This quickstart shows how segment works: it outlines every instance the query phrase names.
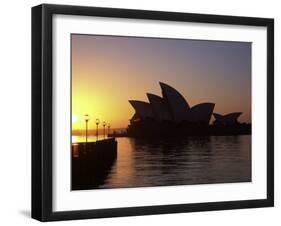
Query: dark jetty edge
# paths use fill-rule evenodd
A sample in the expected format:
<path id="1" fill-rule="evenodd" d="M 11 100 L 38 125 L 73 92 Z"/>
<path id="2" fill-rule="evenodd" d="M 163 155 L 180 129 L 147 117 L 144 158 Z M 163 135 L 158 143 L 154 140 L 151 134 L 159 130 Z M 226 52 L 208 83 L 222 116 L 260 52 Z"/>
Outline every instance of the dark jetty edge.
<path id="1" fill-rule="evenodd" d="M 72 171 L 71 190 L 83 190 L 97 188 L 104 183 L 105 180 L 117 157 L 117 142 L 114 137 L 107 139 L 94 142 L 87 142 L 72 144 Z"/>

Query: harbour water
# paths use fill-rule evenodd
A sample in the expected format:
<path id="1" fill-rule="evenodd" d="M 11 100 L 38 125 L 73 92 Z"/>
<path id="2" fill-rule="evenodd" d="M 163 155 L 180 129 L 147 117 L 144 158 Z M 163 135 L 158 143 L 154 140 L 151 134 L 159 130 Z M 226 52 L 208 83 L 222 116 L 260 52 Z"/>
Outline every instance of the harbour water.
<path id="1" fill-rule="evenodd" d="M 124 137 L 120 137 L 116 138 L 118 145 L 118 151 L 117 158 L 106 176 L 104 181 L 94 188 L 118 188 L 156 186 L 186 185 L 193 184 L 226 183 L 239 182 L 251 182 L 251 135 L 241 135 L 239 136 L 225 136 L 189 137 L 185 139 L 146 140 Z M 76 136 L 72 138 L 74 142 L 84 141 L 83 137 Z M 88 141 L 95 141 L 96 137 L 90 136 Z"/>

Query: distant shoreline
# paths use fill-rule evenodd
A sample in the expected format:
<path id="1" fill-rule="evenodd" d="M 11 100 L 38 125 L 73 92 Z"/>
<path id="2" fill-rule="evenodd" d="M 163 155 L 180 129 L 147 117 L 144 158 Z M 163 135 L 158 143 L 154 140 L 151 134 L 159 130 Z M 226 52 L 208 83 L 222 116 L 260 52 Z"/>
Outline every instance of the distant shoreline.
<path id="1" fill-rule="evenodd" d="M 85 129 L 74 129 L 76 130 L 72 130 L 72 135 L 77 136 L 84 135 L 85 133 Z M 122 132 L 128 130 L 125 128 L 110 128 L 110 133 L 114 132 L 114 131 L 118 132 Z M 88 134 L 89 136 L 96 135 L 96 129 L 88 129 Z M 99 134 L 103 134 L 103 127 L 99 128 L 98 130 Z M 107 135 L 108 131 L 107 126 L 105 129 L 105 132 Z"/>

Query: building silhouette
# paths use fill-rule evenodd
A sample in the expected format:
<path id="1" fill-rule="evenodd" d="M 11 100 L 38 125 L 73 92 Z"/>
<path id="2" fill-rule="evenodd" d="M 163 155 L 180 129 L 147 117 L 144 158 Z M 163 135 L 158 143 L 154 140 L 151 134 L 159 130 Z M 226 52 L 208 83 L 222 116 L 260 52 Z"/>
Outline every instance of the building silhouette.
<path id="1" fill-rule="evenodd" d="M 167 84 L 160 82 L 160 85 L 162 93 L 162 97 L 151 93 L 147 93 L 148 102 L 137 100 L 129 100 L 129 102 L 135 110 L 134 116 L 130 119 L 130 124 L 127 129 L 128 135 L 136 136 L 159 135 L 183 134 L 194 135 L 213 135 L 250 134 L 252 125 L 238 122 L 238 118 L 243 112 L 236 112 L 223 115 L 217 113 L 213 113 L 215 105 L 215 103 L 200 103 L 191 107 L 181 93 L 174 88 Z M 210 124 L 212 115 L 214 115 L 215 120 L 212 126 Z"/>
<path id="2" fill-rule="evenodd" d="M 147 95 L 149 102 L 134 100 L 129 101 L 132 106 L 135 110 L 135 114 L 130 121 L 133 123 L 137 121 L 152 119 L 158 121 L 170 121 L 176 123 L 187 122 L 195 124 L 209 124 L 214 109 L 215 103 L 201 103 L 191 107 L 182 95 L 177 90 L 170 86 L 164 83 L 160 82 L 160 86 L 162 91 L 163 98 L 154 94 L 147 93 Z"/>
<path id="3" fill-rule="evenodd" d="M 241 112 L 233 112 L 235 113 L 225 114 L 227 115 L 222 115 L 217 113 L 213 113 L 213 114 L 215 118 L 214 124 L 217 125 L 229 126 L 233 125 L 238 124 L 238 117 L 243 113 Z"/>

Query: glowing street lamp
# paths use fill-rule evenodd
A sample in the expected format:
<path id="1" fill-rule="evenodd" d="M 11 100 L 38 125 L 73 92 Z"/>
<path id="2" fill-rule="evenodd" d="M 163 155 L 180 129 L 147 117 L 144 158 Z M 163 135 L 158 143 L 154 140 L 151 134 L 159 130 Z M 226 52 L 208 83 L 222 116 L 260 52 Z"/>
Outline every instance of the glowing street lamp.
<path id="1" fill-rule="evenodd" d="M 85 114 L 84 117 L 86 124 L 86 144 L 88 141 L 88 122 L 90 119 L 89 115 L 87 114 Z"/>
<path id="2" fill-rule="evenodd" d="M 98 119 L 96 119 L 96 141 L 98 141 L 98 126 L 100 122 L 100 120 Z"/>
<path id="3" fill-rule="evenodd" d="M 105 138 L 105 129 L 106 123 L 107 122 L 103 121 L 103 130 L 104 140 Z"/>

